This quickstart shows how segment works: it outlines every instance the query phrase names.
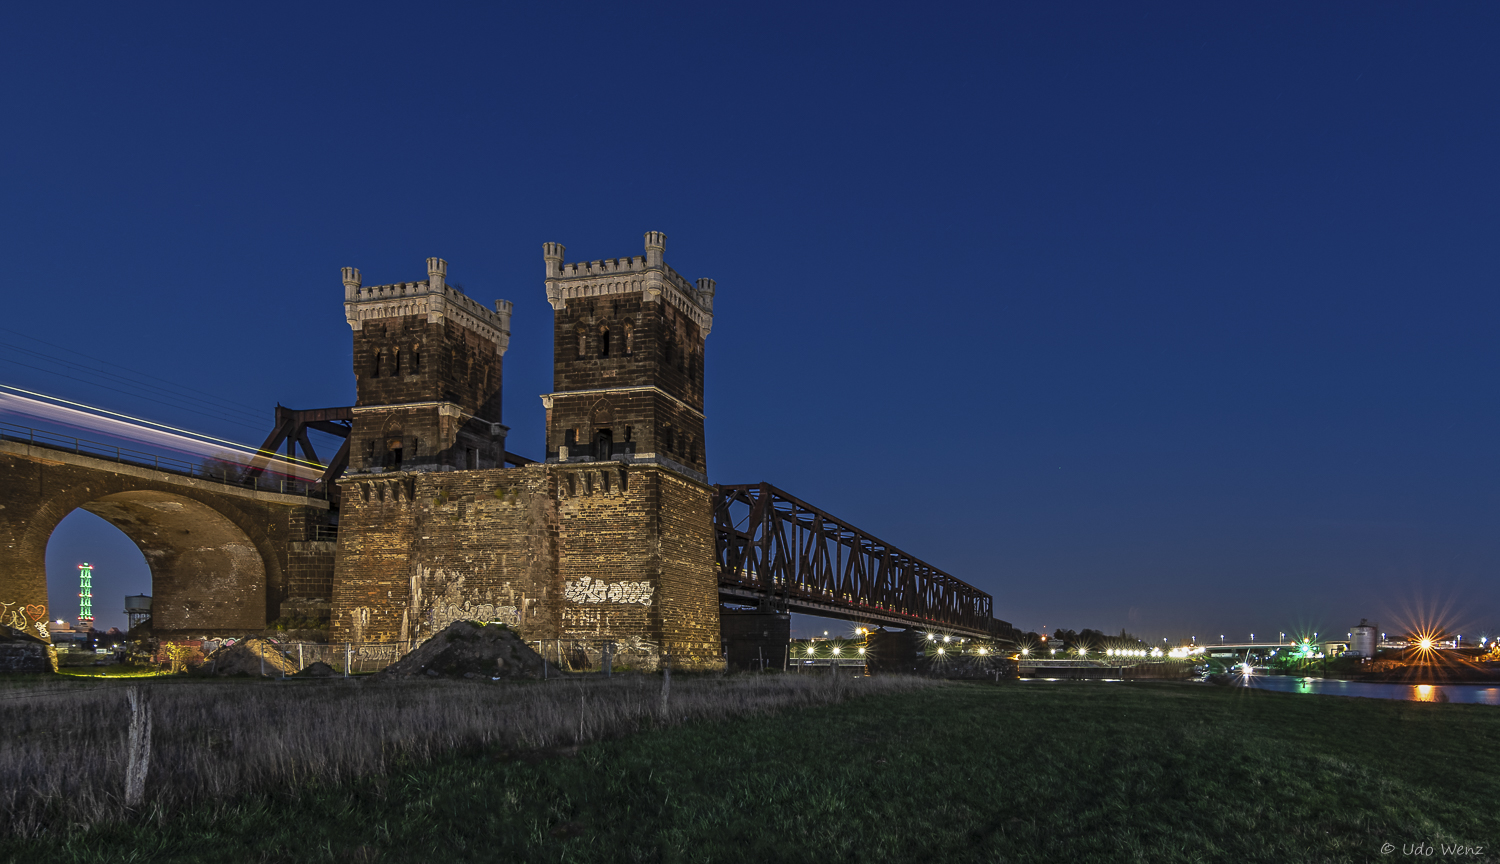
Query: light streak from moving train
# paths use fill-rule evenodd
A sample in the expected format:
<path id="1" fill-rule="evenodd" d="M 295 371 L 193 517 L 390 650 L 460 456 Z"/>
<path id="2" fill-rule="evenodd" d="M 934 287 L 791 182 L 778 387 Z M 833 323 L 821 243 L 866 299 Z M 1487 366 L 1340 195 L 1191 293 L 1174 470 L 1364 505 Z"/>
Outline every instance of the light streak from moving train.
<path id="1" fill-rule="evenodd" d="M 11 415 L 22 420 L 37 420 L 133 443 L 197 457 L 233 463 L 241 467 L 255 467 L 307 481 L 315 481 L 321 478 L 325 466 L 315 463 L 261 450 L 251 446 L 42 394 L 0 383 L 0 415 Z"/>

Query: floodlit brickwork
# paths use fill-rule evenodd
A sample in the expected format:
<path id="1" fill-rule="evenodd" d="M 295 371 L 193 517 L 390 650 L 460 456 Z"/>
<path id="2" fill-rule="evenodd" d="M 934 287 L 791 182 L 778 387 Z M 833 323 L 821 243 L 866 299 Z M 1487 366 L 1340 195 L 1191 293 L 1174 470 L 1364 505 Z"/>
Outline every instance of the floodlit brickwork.
<path id="1" fill-rule="evenodd" d="M 546 456 L 551 461 L 624 457 L 636 462 L 657 462 L 706 480 L 703 385 L 706 339 L 712 327 L 715 281 L 705 278 L 691 284 L 664 262 L 666 235 L 648 231 L 645 256 L 566 264 L 562 244 L 543 244 L 547 294 L 554 311 L 554 392 L 542 396 L 547 409 Z"/>
<path id="2" fill-rule="evenodd" d="M 712 323 L 713 280 L 690 285 L 662 262 L 666 235 L 650 232 L 645 257 L 565 266 L 560 244 L 545 244 L 548 299 L 554 307 L 554 392 L 547 395 L 547 462 L 503 469 L 503 426 L 493 455 L 475 462 L 454 458 L 484 421 L 499 425 L 500 359 L 509 336 L 509 303 L 486 330 L 464 331 L 478 316 L 432 328 L 430 308 L 414 305 L 442 282 L 435 271 L 427 287 L 360 289 L 357 270 L 344 273 L 350 324 L 355 326 L 355 368 L 359 389 L 350 471 L 343 477 L 336 577 L 333 586 L 333 638 L 338 641 L 420 641 L 458 620 L 503 621 L 517 628 L 551 660 L 572 668 L 597 668 L 606 649 L 614 652 L 616 667 L 656 668 L 665 653 L 681 668 L 721 668 L 717 588 L 703 432 L 703 345 Z M 441 405 L 463 417 L 455 444 L 448 444 Z M 448 366 L 427 367 L 434 348 L 452 353 Z M 426 437 L 444 444 L 433 449 L 413 439 Z"/>
<path id="3" fill-rule="evenodd" d="M 350 471 L 407 470 L 427 471 L 482 469 L 503 466 L 506 428 L 501 424 L 502 358 L 509 344 L 511 303 L 499 299 L 492 312 L 446 282 L 447 262 L 428 258 L 428 281 L 364 287 L 358 269 L 344 268 L 346 318 L 354 334 L 353 368 L 356 385 L 356 402 L 350 440 Z"/>

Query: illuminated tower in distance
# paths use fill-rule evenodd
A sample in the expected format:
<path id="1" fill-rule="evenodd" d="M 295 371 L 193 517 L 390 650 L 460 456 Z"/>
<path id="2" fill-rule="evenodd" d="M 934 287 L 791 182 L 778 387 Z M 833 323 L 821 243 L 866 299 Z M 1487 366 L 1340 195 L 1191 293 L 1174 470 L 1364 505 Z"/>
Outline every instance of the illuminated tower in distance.
<path id="1" fill-rule="evenodd" d="M 93 625 L 91 579 L 92 581 L 92 568 L 90 564 L 85 563 L 78 565 L 80 582 L 78 624 L 80 630 L 85 631 L 91 630 Z"/>

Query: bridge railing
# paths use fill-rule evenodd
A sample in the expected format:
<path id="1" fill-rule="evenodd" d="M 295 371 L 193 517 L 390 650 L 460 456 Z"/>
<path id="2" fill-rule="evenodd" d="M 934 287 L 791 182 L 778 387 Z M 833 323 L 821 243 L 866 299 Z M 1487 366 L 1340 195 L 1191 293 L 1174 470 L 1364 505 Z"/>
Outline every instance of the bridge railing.
<path id="1" fill-rule="evenodd" d="M 0 440 L 22 443 L 180 475 L 236 487 L 283 494 L 322 498 L 327 497 L 317 484 L 277 475 L 260 474 L 246 477 L 244 472 L 229 465 L 207 460 L 197 462 L 80 438 L 0 421 Z"/>
<path id="2" fill-rule="evenodd" d="M 842 607 L 857 615 L 861 610 L 899 616 L 918 624 L 986 631 L 992 624 L 992 596 L 899 549 L 768 484 L 718 485 L 713 512 L 720 586 L 746 588 L 768 596 Z"/>

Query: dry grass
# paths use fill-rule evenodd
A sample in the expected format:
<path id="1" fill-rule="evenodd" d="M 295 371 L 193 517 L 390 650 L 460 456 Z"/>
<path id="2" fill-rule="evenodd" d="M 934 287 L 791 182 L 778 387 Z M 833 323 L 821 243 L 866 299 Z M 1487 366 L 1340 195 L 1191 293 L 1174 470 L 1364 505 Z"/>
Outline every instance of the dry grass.
<path id="1" fill-rule="evenodd" d="M 28 837 L 71 830 L 144 813 L 162 819 L 191 805 L 255 792 L 296 791 L 422 763 L 453 752 L 489 748 L 544 750 L 563 748 L 661 726 L 838 702 L 857 695 L 906 692 L 938 683 L 913 677 L 886 676 L 864 679 L 779 674 L 701 677 L 678 674 L 672 681 L 670 703 L 663 709 L 660 677 L 636 675 L 543 682 L 479 683 L 441 680 L 211 681 L 172 679 L 147 684 L 38 682 L 5 686 L 0 695 L 0 834 Z M 125 806 L 129 688 L 148 689 L 152 711 L 151 759 L 141 807 Z"/>

